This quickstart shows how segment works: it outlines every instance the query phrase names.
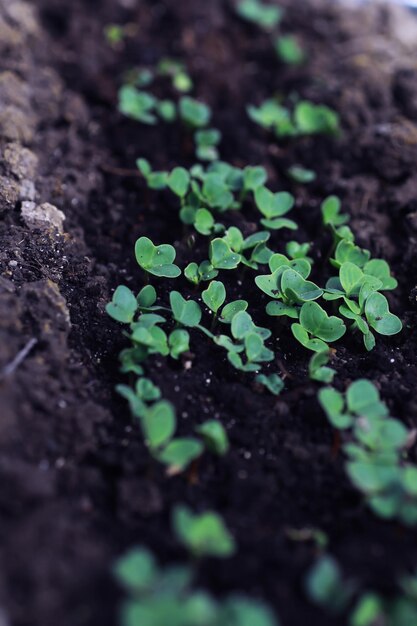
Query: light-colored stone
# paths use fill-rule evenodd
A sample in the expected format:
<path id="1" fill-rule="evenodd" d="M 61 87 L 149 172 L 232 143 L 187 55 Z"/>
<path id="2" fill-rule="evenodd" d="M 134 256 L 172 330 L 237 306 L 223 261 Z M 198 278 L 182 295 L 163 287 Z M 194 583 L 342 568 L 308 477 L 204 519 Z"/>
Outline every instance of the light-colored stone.
<path id="1" fill-rule="evenodd" d="M 21 211 L 22 217 L 26 224 L 30 228 L 46 228 L 44 229 L 54 228 L 61 233 L 63 232 L 63 223 L 65 219 L 64 213 L 50 203 L 44 203 L 37 206 L 35 202 L 23 201 Z"/>
<path id="2" fill-rule="evenodd" d="M 36 189 L 33 181 L 28 179 L 21 180 L 19 192 L 20 196 L 20 200 L 25 201 L 35 201 L 36 197 Z"/>
<path id="3" fill-rule="evenodd" d="M 26 144 L 31 143 L 34 137 L 35 123 L 33 117 L 14 106 L 12 105 L 0 108 L 0 137 L 12 141 L 19 141 Z"/>
<path id="4" fill-rule="evenodd" d="M 22 181 L 25 179 L 31 180 L 35 179 L 38 162 L 38 157 L 30 150 L 15 142 L 11 142 L 5 146 L 1 159 L 8 174 L 12 174 Z"/>
<path id="5" fill-rule="evenodd" d="M 18 182 L 13 179 L 4 176 L 0 176 L 0 213 L 14 208 L 20 197 L 20 187 Z"/>

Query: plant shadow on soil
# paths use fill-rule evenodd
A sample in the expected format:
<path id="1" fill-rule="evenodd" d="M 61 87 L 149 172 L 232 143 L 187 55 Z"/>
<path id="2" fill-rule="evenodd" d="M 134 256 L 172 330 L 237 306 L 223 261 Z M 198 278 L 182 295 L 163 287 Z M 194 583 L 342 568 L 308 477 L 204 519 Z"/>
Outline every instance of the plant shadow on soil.
<path id="1" fill-rule="evenodd" d="M 195 82 L 195 93 L 214 109 L 213 124 L 223 132 L 222 157 L 238 165 L 261 164 L 267 167 L 273 185 L 295 192 L 299 241 L 314 241 L 315 279 L 326 279 L 325 257 L 331 243 L 320 225 L 320 201 L 332 192 L 341 195 L 359 243 L 389 261 L 400 285 L 390 297 L 391 307 L 404 321 L 404 333 L 392 339 L 379 338 L 375 351 L 367 355 L 355 338 L 343 338 L 334 360 L 340 388 L 362 375 L 376 382 L 395 416 L 401 417 L 409 427 L 417 425 L 417 404 L 414 393 L 417 370 L 416 336 L 417 216 L 416 147 L 405 130 L 417 127 L 417 86 L 402 65 L 389 76 L 376 64 L 355 64 L 344 52 L 354 40 L 350 22 L 329 5 L 319 11 L 303 3 L 288 7 L 284 27 L 301 35 L 312 60 L 308 66 L 295 70 L 278 64 L 266 35 L 238 20 L 224 1 L 138 2 L 128 11 L 113 1 L 72 1 L 68 7 L 55 0 L 37 0 L 45 37 L 32 54 L 42 63 L 52 63 L 43 45 L 53 50 L 52 62 L 69 90 L 85 100 L 86 124 L 74 134 L 58 113 L 53 128 L 39 129 L 41 193 L 66 213 L 69 236 L 52 239 L 26 230 L 15 213 L 1 223 L 1 235 L 6 251 L 21 243 L 24 270 L 14 273 L 12 282 L 24 295 L 22 311 L 7 297 L 1 303 L 4 317 L 17 319 L 11 339 L 38 333 L 41 342 L 9 383 L 19 417 L 18 441 L 10 439 L 1 471 L 8 485 L 0 501 L 0 529 L 10 537 L 2 549 L 1 596 L 15 626 L 114 624 L 119 595 L 111 582 L 110 567 L 113 559 L 132 544 L 148 544 L 163 562 L 186 558 L 170 532 L 170 512 L 174 503 L 187 502 L 196 510 L 214 509 L 223 515 L 239 546 L 238 555 L 221 563 L 209 559 L 199 566 L 198 583 L 219 594 L 238 590 L 266 600 L 275 607 L 285 626 L 319 623 L 323 626 L 342 624 L 339 617 L 323 614 L 307 602 L 302 587 L 303 575 L 317 553 L 314 544 L 290 541 L 286 530 L 313 526 L 328 533 L 330 550 L 340 561 L 344 572 L 364 587 L 392 593 L 396 578 L 417 563 L 415 532 L 379 520 L 370 514 L 344 475 L 342 455 L 334 453 L 332 432 L 316 401 L 317 386 L 309 381 L 306 371 L 308 355 L 291 339 L 287 328 L 276 324 L 277 367 L 286 372 L 286 389 L 278 399 L 260 391 L 249 376 L 234 372 L 222 354 L 199 335 L 192 336 L 192 369 L 156 358 L 150 363 L 149 374 L 178 409 L 180 433 L 189 433 L 206 418 L 219 416 L 231 439 L 231 450 L 222 460 L 206 455 L 185 475 L 169 479 L 150 458 L 125 405 L 113 391 L 120 378 L 116 356 L 124 344 L 119 327 L 105 316 L 104 305 L 119 282 L 138 290 L 143 282 L 132 254 L 135 240 L 142 234 L 176 245 L 180 265 L 205 254 L 206 239 L 198 238 L 191 250 L 170 196 L 147 191 L 141 177 L 114 175 L 112 167 L 134 169 L 135 159 L 142 155 L 160 169 L 193 162 L 192 143 L 178 126 L 144 127 L 121 117 L 116 110 L 116 95 L 122 73 L 134 65 L 156 63 L 162 55 L 183 59 Z M 276 93 L 297 93 L 335 107 L 343 121 L 343 137 L 304 139 L 280 145 L 248 120 L 244 107 Z M 222 279 L 230 296 L 245 295 L 258 305 L 251 310 L 257 323 L 271 325 L 249 271 L 235 283 L 224 271 Z M 70 313 L 71 325 L 50 320 L 55 332 L 46 332 L 51 293 L 39 289 L 38 280 L 55 278 Z M 135 23 L 136 33 L 120 50 L 111 50 L 102 35 L 106 23 Z M 308 187 L 297 186 L 285 177 L 286 169 L 296 162 L 317 170 L 317 181 Z M 361 34 L 387 32 L 384 13 L 360 25 Z M 255 227 L 249 210 L 231 218 L 247 234 Z M 272 240 L 279 252 L 290 237 L 279 232 Z M 178 288 L 194 298 L 196 294 L 182 278 Z M 41 150 L 46 137 L 59 152 Z M 166 294 L 172 283 L 158 282 L 158 291 Z M 66 190 L 58 194 L 55 181 L 65 182 Z"/>

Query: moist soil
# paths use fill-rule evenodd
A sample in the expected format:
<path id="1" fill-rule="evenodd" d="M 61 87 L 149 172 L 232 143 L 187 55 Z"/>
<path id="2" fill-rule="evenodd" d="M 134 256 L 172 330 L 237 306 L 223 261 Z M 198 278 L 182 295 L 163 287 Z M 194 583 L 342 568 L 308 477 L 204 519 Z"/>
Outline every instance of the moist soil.
<path id="1" fill-rule="evenodd" d="M 388 296 L 392 310 L 402 318 L 405 330 L 394 338 L 379 337 L 374 351 L 366 354 L 358 338 L 347 336 L 339 343 L 333 360 L 339 388 L 363 375 L 376 383 L 393 414 L 410 428 L 417 427 L 416 281 L 417 270 L 417 51 L 399 36 L 413 26 L 412 18 L 380 8 L 357 11 L 340 10 L 331 3 L 288 3 L 282 30 L 299 35 L 308 52 L 309 63 L 296 69 L 278 63 L 266 34 L 238 19 L 227 2 L 180 1 L 37 0 L 31 4 L 2 0 L 0 13 L 1 47 L 0 100 L 8 115 L 0 114 L 1 156 L 0 257 L 0 450 L 0 597 L 2 626 L 114 626 L 121 594 L 112 580 L 111 566 L 117 556 L 137 543 L 149 546 L 163 563 L 187 559 L 169 527 L 174 503 L 188 503 L 195 510 L 214 509 L 223 515 L 239 546 L 236 556 L 223 561 L 205 559 L 197 568 L 197 582 L 219 597 L 236 590 L 271 603 L 285 626 L 346 624 L 345 619 L 318 611 L 307 599 L 302 586 L 305 573 L 318 553 L 313 541 L 292 541 L 290 529 L 317 528 L 328 534 L 329 550 L 360 589 L 374 589 L 388 596 L 396 592 L 396 579 L 417 564 L 416 532 L 374 517 L 345 477 L 343 457 L 316 399 L 318 386 L 307 379 L 308 354 L 295 344 L 284 324 L 273 327 L 276 360 L 269 368 L 284 375 L 286 387 L 278 399 L 261 391 L 249 376 L 233 371 L 222 353 L 197 334 L 192 336 L 191 367 L 155 357 L 148 373 L 177 408 L 180 434 L 189 434 L 206 418 L 220 418 L 229 433 L 231 450 L 223 459 L 206 455 L 186 474 L 170 478 L 151 458 L 125 404 L 113 389 L 123 379 L 118 369 L 118 353 L 126 344 L 119 326 L 108 318 L 104 310 L 114 288 L 122 283 L 137 291 L 144 282 L 133 257 L 134 241 L 142 235 L 177 246 L 179 265 L 205 257 L 205 239 L 197 237 L 192 246 L 178 218 L 178 208 L 168 194 L 148 191 L 135 170 L 135 159 L 145 156 L 159 169 L 194 163 L 191 138 L 178 124 L 145 127 L 117 113 L 117 92 L 124 71 L 139 65 L 153 66 L 163 55 L 182 59 L 195 82 L 195 93 L 213 108 L 213 124 L 222 131 L 221 158 L 237 165 L 263 164 L 274 187 L 295 193 L 299 241 L 313 241 L 314 279 L 323 283 L 328 276 L 327 259 L 331 243 L 320 222 L 320 201 L 332 192 L 340 196 L 359 244 L 389 262 L 400 286 Z M 342 135 L 280 142 L 249 121 L 245 109 L 248 103 L 259 103 L 276 92 L 291 100 L 294 94 L 333 106 L 341 115 Z M 29 179 L 35 187 L 36 203 L 49 202 L 65 213 L 64 233 L 23 220 L 21 183 Z M 249 271 L 237 277 L 221 274 L 230 295 L 247 297 L 256 304 L 250 310 L 258 324 L 272 325 Z M 286 175 L 287 168 L 296 162 L 317 171 L 317 180 L 307 186 L 294 184 Z M 130 24 L 124 44 L 111 48 L 102 33 L 108 23 Z M 229 220 L 248 234 L 256 227 L 249 206 Z M 291 237 L 281 231 L 272 237 L 273 247 L 280 251 Z M 31 339 L 30 351 L 16 367 L 7 367 Z M 22 171 L 5 152 L 14 144 Z M 184 278 L 175 287 L 196 298 Z M 168 83 L 161 82 L 160 95 L 172 96 Z M 157 288 L 165 295 L 171 284 L 161 280 Z"/>

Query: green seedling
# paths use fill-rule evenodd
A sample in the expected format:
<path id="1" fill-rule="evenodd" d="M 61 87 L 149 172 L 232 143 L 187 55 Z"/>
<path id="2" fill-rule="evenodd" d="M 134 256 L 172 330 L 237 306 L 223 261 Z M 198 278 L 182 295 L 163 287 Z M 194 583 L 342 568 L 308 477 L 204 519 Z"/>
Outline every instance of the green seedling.
<path id="1" fill-rule="evenodd" d="M 245 311 L 240 311 L 233 316 L 231 323 L 231 330 L 233 338 L 239 342 L 237 346 L 229 341 L 217 342 L 228 350 L 228 359 L 235 368 L 245 372 L 257 372 L 260 368 L 260 363 L 272 361 L 275 355 L 272 351 L 265 347 L 264 342 L 271 334 L 269 330 L 258 327 L 254 324 L 250 315 Z M 245 363 L 239 353 L 245 352 L 246 361 Z"/>
<path id="2" fill-rule="evenodd" d="M 330 196 L 325 199 L 321 205 L 321 210 L 323 222 L 324 226 L 332 226 L 336 228 L 345 224 L 349 221 L 349 216 L 341 213 L 341 200 L 336 196 Z"/>
<path id="3" fill-rule="evenodd" d="M 226 232 L 223 238 L 232 251 L 240 255 L 240 262 L 245 265 L 253 269 L 258 269 L 259 264 L 267 264 L 273 253 L 265 244 L 270 238 L 270 233 L 267 231 L 259 231 L 245 238 L 241 232 L 237 227 L 230 227 Z M 250 256 L 245 256 L 248 252 Z"/>
<path id="4" fill-rule="evenodd" d="M 287 192 L 282 192 L 274 193 L 265 187 L 260 185 L 255 192 L 255 201 L 259 211 L 265 216 L 260 221 L 263 226 L 272 230 L 277 230 L 283 228 L 288 228 L 292 230 L 297 230 L 297 224 L 291 220 L 282 217 L 294 207 L 294 197 Z"/>
<path id="5" fill-rule="evenodd" d="M 362 595 L 358 600 L 350 616 L 349 626 L 374 626 L 378 624 L 391 623 L 386 621 L 386 615 L 382 600 L 375 594 L 368 592 Z M 417 618 L 417 612 L 416 614 L 416 620 Z"/>
<path id="6" fill-rule="evenodd" d="M 253 23 L 262 28 L 269 31 L 274 29 L 279 23 L 282 16 L 282 12 L 280 8 L 276 6 L 266 4 L 258 0 L 240 0 L 237 5 L 236 9 L 239 16 L 248 21 Z"/>
<path id="7" fill-rule="evenodd" d="M 276 374 L 265 375 L 263 374 L 258 374 L 256 377 L 256 382 L 262 385 L 268 389 L 273 395 L 278 396 L 284 388 L 284 382 L 280 376 Z"/>
<path id="8" fill-rule="evenodd" d="M 176 252 L 174 247 L 168 244 L 164 244 L 155 246 L 149 238 L 145 237 L 141 237 L 136 243 L 135 248 L 136 259 L 140 267 L 147 272 L 159 277 L 177 278 L 182 272 L 173 262 L 176 256 Z"/>
<path id="9" fill-rule="evenodd" d="M 202 313 L 200 306 L 194 300 L 185 300 L 179 292 L 175 291 L 171 291 L 170 296 L 170 303 L 174 319 L 182 325 L 189 327 L 197 327 L 201 321 Z"/>
<path id="10" fill-rule="evenodd" d="M 175 167 L 167 178 L 167 184 L 171 191 L 180 198 L 183 199 L 186 195 L 189 189 L 190 183 L 190 176 L 187 170 L 181 167 Z"/>
<path id="11" fill-rule="evenodd" d="M 315 181 L 317 177 L 316 173 L 312 170 L 303 167 L 299 165 L 295 165 L 288 168 L 287 173 L 290 178 L 296 182 L 302 184 L 307 184 Z"/>
<path id="12" fill-rule="evenodd" d="M 350 600 L 354 591 L 354 586 L 352 582 L 344 579 L 338 563 L 330 556 L 323 554 L 308 572 L 305 582 L 305 586 L 307 594 L 311 601 L 320 606 L 335 614 L 342 612 L 346 607 Z"/>
<path id="13" fill-rule="evenodd" d="M 219 456 L 224 456 L 228 451 L 230 446 L 227 434 L 221 422 L 214 420 L 208 420 L 194 430 L 203 438 L 206 448 Z"/>
<path id="14" fill-rule="evenodd" d="M 224 286 L 222 282 L 218 281 L 212 281 L 206 290 L 202 292 L 202 297 L 203 301 L 210 310 L 217 316 L 219 310 L 225 302 L 226 298 L 226 291 Z"/>
<path id="15" fill-rule="evenodd" d="M 337 113 L 325 105 L 317 105 L 309 101 L 300 101 L 295 105 L 293 113 L 287 108 L 272 99 L 266 101 L 258 107 L 250 105 L 247 110 L 249 117 L 258 124 L 264 128 L 273 130 L 278 138 L 304 136 L 320 134 L 326 134 L 333 135 L 339 132 L 339 118 Z"/>
<path id="16" fill-rule="evenodd" d="M 153 171 L 151 166 L 149 162 L 145 159 L 141 158 L 136 161 L 137 166 L 139 170 L 145 179 L 147 184 L 149 188 L 156 190 L 161 190 L 166 188 L 169 174 L 167 172 L 159 171 Z"/>
<path id="17" fill-rule="evenodd" d="M 231 556 L 235 553 L 236 549 L 235 541 L 227 529 L 222 519 L 218 514 L 211 512 L 207 512 L 200 515 L 193 513 L 187 506 L 176 506 L 174 510 L 172 519 L 173 527 L 178 538 L 181 542 L 195 557 L 200 558 L 204 556 L 210 556 L 220 558 L 226 558 Z"/>
<path id="18" fill-rule="evenodd" d="M 234 253 L 226 241 L 220 238 L 216 238 L 210 242 L 209 260 L 212 267 L 217 270 L 231 270 L 236 269 L 241 261 L 241 255 Z"/>
<path id="19" fill-rule="evenodd" d="M 342 337 L 346 331 L 346 327 L 341 319 L 334 316 L 329 316 L 323 308 L 316 302 L 305 302 L 301 308 L 299 318 L 299 323 L 292 324 L 291 329 L 296 339 L 305 347 L 316 352 L 322 352 L 327 350 L 327 343 L 336 341 Z"/>
<path id="20" fill-rule="evenodd" d="M 121 43 L 122 43 L 125 37 L 125 32 L 124 27 L 116 24 L 110 24 L 105 27 L 104 32 L 106 39 L 111 46 L 117 47 Z"/>
<path id="21" fill-rule="evenodd" d="M 312 260 L 308 255 L 311 247 L 311 243 L 306 243 L 300 244 L 295 241 L 291 241 L 286 244 L 286 252 L 289 258 L 294 260 L 297 259 L 304 259 L 311 264 Z"/>
<path id="22" fill-rule="evenodd" d="M 176 438 L 171 440 L 158 454 L 156 458 L 161 462 L 168 466 L 168 473 L 170 476 L 183 472 L 192 462 L 203 454 L 204 448 L 202 442 L 194 438 L 191 437 L 187 438 Z"/>
<path id="23" fill-rule="evenodd" d="M 323 350 L 323 351 L 315 353 L 310 360 L 309 365 L 309 375 L 311 379 L 319 382 L 326 383 L 330 383 L 332 382 L 336 372 L 335 370 L 327 366 L 330 359 L 330 354 L 331 354 L 329 350 Z"/>
<path id="24" fill-rule="evenodd" d="M 212 265 L 207 261 L 204 261 L 198 265 L 198 264 L 194 262 L 190 263 L 184 270 L 184 274 L 187 279 L 188 280 L 195 285 L 197 285 L 204 281 L 209 281 L 217 277 L 218 273 L 218 270 L 214 269 Z"/>
<path id="25" fill-rule="evenodd" d="M 160 76 L 166 76 L 171 78 L 173 87 L 179 92 L 186 93 L 190 91 L 193 87 L 192 79 L 189 76 L 183 63 L 177 60 L 168 58 L 164 58 L 157 64 L 157 71 Z"/>
<path id="26" fill-rule="evenodd" d="M 185 124 L 192 128 L 203 128 L 209 124 L 211 116 L 211 109 L 205 104 L 188 96 L 183 96 L 179 102 L 179 113 L 182 120 Z"/>
<path id="27" fill-rule="evenodd" d="M 221 140 L 221 134 L 219 130 L 215 129 L 203 129 L 205 130 L 200 130 L 195 133 L 196 155 L 199 160 L 206 161 L 215 161 L 220 157 L 217 148 Z"/>
<path id="28" fill-rule="evenodd" d="M 211 597 L 207 591 L 192 588 L 195 571 L 190 566 L 176 565 L 167 566 L 163 568 L 158 565 L 152 553 L 144 547 L 138 547 L 130 550 L 115 563 L 114 574 L 119 584 L 127 595 L 120 613 L 120 626 L 212 626 L 226 625 L 231 626 L 279 626 L 271 610 L 265 605 L 241 596 L 229 596 L 220 602 Z"/>
<path id="29" fill-rule="evenodd" d="M 274 43 L 276 52 L 280 60 L 290 65 L 301 65 L 305 60 L 305 54 L 303 49 L 295 36 L 291 35 L 287 35 L 285 36 L 280 36 L 276 38 Z"/>
<path id="30" fill-rule="evenodd" d="M 145 124 L 152 125 L 157 124 L 157 118 L 155 114 L 157 99 L 152 95 L 147 92 L 139 90 L 131 85 L 123 85 L 119 91 L 119 111 L 128 117 Z"/>
<path id="31" fill-rule="evenodd" d="M 244 197 L 250 191 L 254 192 L 260 187 L 264 185 L 267 181 L 268 176 L 266 171 L 264 167 L 260 166 L 246 166 L 243 171 L 243 187 L 242 192 Z"/>
<path id="32" fill-rule="evenodd" d="M 136 298 L 131 290 L 124 286 L 120 286 L 115 290 L 111 303 L 107 304 L 106 308 L 106 312 L 115 320 L 122 323 L 131 323 L 133 320 L 138 308 L 138 303 Z"/>
<path id="33" fill-rule="evenodd" d="M 154 452 L 169 442 L 175 433 L 176 423 L 175 411 L 171 403 L 161 400 L 147 409 L 142 418 L 142 426 L 144 433 L 146 442 L 149 448 Z"/>
<path id="34" fill-rule="evenodd" d="M 274 100 L 270 99 L 265 101 L 258 107 L 251 105 L 247 106 L 247 113 L 252 120 L 263 128 L 269 130 L 273 130 L 278 138 L 297 136 L 297 130 L 293 122 L 290 110 Z"/>
<path id="35" fill-rule="evenodd" d="M 359 379 L 351 384 L 347 390 L 345 399 L 341 393 L 332 388 L 322 389 L 319 393 L 319 400 L 329 420 L 334 427 L 340 429 L 344 429 L 352 427 L 357 417 L 378 418 L 386 417 L 388 414 L 388 410 L 385 404 L 381 402 L 378 390 L 371 382 L 365 379 Z"/>
<path id="36" fill-rule="evenodd" d="M 229 303 L 222 309 L 220 318 L 220 322 L 227 324 L 231 324 L 232 321 L 235 315 L 241 311 L 246 311 L 248 307 L 248 302 L 244 300 L 237 300 Z"/>
<path id="37" fill-rule="evenodd" d="M 186 330 L 182 329 L 175 329 L 169 336 L 168 341 L 168 345 L 170 352 L 171 358 L 177 359 L 184 353 L 189 351 L 189 346 L 190 338 L 189 334 Z"/>
<path id="38" fill-rule="evenodd" d="M 216 223 L 214 218 L 212 214 L 208 209 L 200 208 L 195 213 L 194 223 L 194 227 L 201 235 L 208 236 L 219 233 L 224 231 L 224 227 L 221 223 Z"/>
<path id="39" fill-rule="evenodd" d="M 322 295 L 323 291 L 313 282 L 306 280 L 310 273 L 311 269 L 310 263 L 305 259 L 297 259 L 291 260 L 280 254 L 274 254 L 269 261 L 269 266 L 272 271 L 271 275 L 260 275 L 255 278 L 256 285 L 265 293 L 271 297 L 280 301 L 268 303 L 266 311 L 269 315 L 276 316 L 287 316 L 298 320 L 299 308 L 303 303 L 317 299 Z"/>

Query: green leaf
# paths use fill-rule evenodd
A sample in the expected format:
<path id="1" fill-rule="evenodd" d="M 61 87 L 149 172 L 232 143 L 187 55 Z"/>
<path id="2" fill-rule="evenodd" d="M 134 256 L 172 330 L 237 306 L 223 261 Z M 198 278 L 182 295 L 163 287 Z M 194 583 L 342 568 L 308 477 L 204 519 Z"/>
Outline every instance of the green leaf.
<path id="1" fill-rule="evenodd" d="M 259 0 L 240 0 L 237 6 L 237 13 L 243 18 L 258 25 L 258 26 L 267 30 L 271 30 L 275 28 L 281 19 L 282 11 L 279 7 L 270 5 L 264 4 Z"/>
<path id="2" fill-rule="evenodd" d="M 323 219 L 323 224 L 328 225 L 339 226 L 346 223 L 349 219 L 348 216 L 340 213 L 341 207 L 341 202 L 338 197 L 333 195 L 326 198 L 323 202 L 321 206 L 321 210 Z"/>
<path id="3" fill-rule="evenodd" d="M 349 297 L 353 292 L 354 295 L 358 295 L 361 281 L 364 275 L 360 268 L 353 263 L 349 262 L 346 262 L 341 265 L 339 272 L 340 281 L 343 288 Z"/>
<path id="4" fill-rule="evenodd" d="M 181 198 L 184 198 L 188 191 L 190 182 L 190 176 L 187 170 L 181 167 L 175 167 L 169 175 L 167 183 L 169 187 L 175 194 Z"/>
<path id="5" fill-rule="evenodd" d="M 170 303 L 174 318 L 178 322 L 189 327 L 195 327 L 200 323 L 202 315 L 201 309 L 197 302 L 191 300 L 187 301 L 183 297 L 178 291 L 171 291 L 170 296 Z"/>
<path id="6" fill-rule="evenodd" d="M 173 513 L 173 526 L 179 540 L 197 557 L 208 556 L 221 558 L 230 557 L 236 550 L 235 542 L 226 527 L 221 517 L 215 513 L 211 512 L 207 512 L 199 515 L 193 513 L 188 507 L 182 506 L 176 506 Z"/>
<path id="7" fill-rule="evenodd" d="M 343 239 L 337 246 L 335 252 L 335 258 L 333 261 L 333 266 L 339 267 L 346 262 L 350 262 L 361 268 L 368 262 L 370 255 L 369 251 L 360 248 L 352 242 Z"/>
<path id="8" fill-rule="evenodd" d="M 247 334 L 252 332 L 254 328 L 254 324 L 250 315 L 245 311 L 240 311 L 234 315 L 231 324 L 231 328 L 232 334 L 235 339 L 243 339 Z"/>
<path id="9" fill-rule="evenodd" d="M 189 341 L 190 339 L 189 334 L 186 330 L 182 329 L 176 329 L 169 335 L 168 344 L 170 349 L 170 353 L 173 358 L 176 359 L 183 353 L 189 351 Z"/>
<path id="10" fill-rule="evenodd" d="M 198 267 L 197 263 L 193 262 L 188 264 L 186 268 L 184 270 L 184 275 L 186 279 L 193 283 L 193 284 L 198 285 L 201 279 L 199 274 Z"/>
<path id="11" fill-rule="evenodd" d="M 399 333 L 402 329 L 402 324 L 399 318 L 393 314 L 389 312 L 388 300 L 381 294 L 377 292 L 373 292 L 367 299 L 365 303 L 365 315 L 370 326 L 380 334 L 389 336 Z"/>
<path id="12" fill-rule="evenodd" d="M 174 408 L 168 401 L 161 400 L 148 409 L 142 419 L 142 423 L 145 437 L 150 448 L 156 449 L 165 444 L 171 439 L 175 431 L 176 425 L 176 420 Z"/>
<path id="13" fill-rule="evenodd" d="M 334 134 L 338 132 L 339 128 L 339 116 L 335 111 L 324 105 L 316 105 L 308 101 L 302 101 L 296 104 L 294 112 L 294 119 L 297 129 L 300 134 Z"/>
<path id="14" fill-rule="evenodd" d="M 136 548 L 131 550 L 125 555 L 117 560 L 114 569 L 114 573 L 119 583 L 123 586 L 125 590 L 133 594 L 140 592 L 149 588 L 153 585 L 157 575 L 157 566 L 153 556 L 146 548 Z"/>
<path id="15" fill-rule="evenodd" d="M 298 319 L 299 315 L 298 309 L 294 306 L 289 305 L 279 301 L 269 302 L 266 308 L 266 313 L 271 316 L 285 316 L 289 317 L 293 319 Z"/>
<path id="16" fill-rule="evenodd" d="M 294 197 L 287 192 L 282 192 L 274 193 L 262 185 L 255 190 L 255 201 L 258 208 L 263 215 L 270 220 L 277 217 L 281 217 L 287 213 L 294 206 Z"/>
<path id="17" fill-rule="evenodd" d="M 290 65 L 300 65 L 305 60 L 305 54 L 296 37 L 292 35 L 288 35 L 284 36 L 280 36 L 275 39 L 275 49 L 279 58 L 284 62 Z"/>
<path id="18" fill-rule="evenodd" d="M 147 285 L 142 288 L 137 297 L 137 302 L 140 308 L 148 309 L 154 305 L 157 299 L 157 294 L 155 288 L 151 285 Z"/>
<path id="19" fill-rule="evenodd" d="M 220 321 L 224 323 L 231 323 L 233 318 L 237 313 L 241 311 L 245 311 L 248 307 L 248 302 L 244 300 L 237 300 L 229 303 L 224 307 L 221 313 Z"/>
<path id="20" fill-rule="evenodd" d="M 207 307 L 211 310 L 216 314 L 220 308 L 224 304 L 226 297 L 226 291 L 224 286 L 222 282 L 218 281 L 212 281 L 209 286 L 206 290 L 202 292 L 202 298 Z"/>
<path id="21" fill-rule="evenodd" d="M 119 322 L 124 323 L 131 323 L 136 313 L 138 306 L 136 298 L 130 289 L 125 286 L 118 286 L 113 295 L 112 302 L 106 305 L 106 311 L 110 317 Z"/>
<path id="22" fill-rule="evenodd" d="M 225 455 L 229 449 L 229 442 L 227 434 L 222 424 L 217 420 L 208 420 L 196 428 L 196 432 L 202 436 L 205 442 L 206 447 L 212 452 L 220 456 Z"/>
<path id="23" fill-rule="evenodd" d="M 299 273 L 292 269 L 288 269 L 283 272 L 281 282 L 281 291 L 290 302 L 301 303 L 317 299 L 323 294 L 323 290 L 318 287 L 315 283 L 305 280 Z"/>
<path id="24" fill-rule="evenodd" d="M 368 275 L 372 276 L 380 280 L 382 284 L 381 287 L 382 290 L 388 290 L 395 289 L 398 285 L 397 280 L 391 276 L 390 268 L 388 264 L 385 260 L 379 259 L 372 259 L 366 263 L 363 269 L 364 273 Z"/>
<path id="25" fill-rule="evenodd" d="M 281 377 L 277 374 L 272 374 L 268 375 L 262 374 L 256 375 L 256 382 L 264 386 L 274 395 L 278 396 L 284 388 L 284 382 Z"/>
<path id="26" fill-rule="evenodd" d="M 222 238 L 216 238 L 210 242 L 210 261 L 214 269 L 223 269 L 228 270 L 235 269 L 239 264 L 241 260 L 241 256 L 239 254 L 233 253 L 228 244 Z"/>
<path id="27" fill-rule="evenodd" d="M 176 256 L 176 252 L 174 247 L 168 244 L 163 244 L 156 247 L 148 237 L 142 237 L 136 242 L 135 249 L 136 259 L 139 265 L 148 272 L 157 276 L 174 278 L 180 275 L 181 271 L 173 262 Z"/>
<path id="28" fill-rule="evenodd" d="M 193 438 L 178 438 L 172 440 L 158 455 L 158 460 L 169 466 L 168 473 L 172 475 L 182 472 L 189 464 L 203 453 L 203 444 L 199 441 Z"/>
<path id="29" fill-rule="evenodd" d="M 299 165 L 295 165 L 290 167 L 287 171 L 288 176 L 296 182 L 303 184 L 307 184 L 316 180 L 317 175 L 313 170 L 307 169 Z"/>
<path id="30" fill-rule="evenodd" d="M 211 115 L 211 110 L 207 105 L 188 96 L 184 96 L 180 99 L 179 106 L 179 112 L 182 120 L 189 125 L 196 128 L 207 126 L 210 121 Z"/>
<path id="31" fill-rule="evenodd" d="M 332 387 L 319 390 L 318 398 L 321 405 L 333 427 L 340 429 L 350 428 L 353 423 L 353 418 L 349 414 L 345 412 L 345 404 L 343 395 Z"/>
<path id="32" fill-rule="evenodd" d="M 195 215 L 194 226 L 197 231 L 201 234 L 206 236 L 211 234 L 215 225 L 215 221 L 212 214 L 206 209 L 202 208 L 198 209 Z"/>
<path id="33" fill-rule="evenodd" d="M 243 185 L 245 190 L 254 191 L 265 183 L 267 179 L 267 173 L 264 167 L 258 166 L 246 166 L 243 172 Z"/>
<path id="34" fill-rule="evenodd" d="M 140 378 L 137 382 L 135 387 L 137 396 L 145 402 L 150 402 L 161 399 L 161 392 L 159 388 L 149 379 L 145 378 Z"/>
<path id="35" fill-rule="evenodd" d="M 335 341 L 341 338 L 345 334 L 346 330 L 345 325 L 341 319 L 334 316 L 329 316 L 319 304 L 315 302 L 308 302 L 302 305 L 300 313 L 300 323 L 303 327 L 303 328 L 316 337 L 324 341 L 329 342 Z"/>
<path id="36" fill-rule="evenodd" d="M 358 379 L 348 387 L 346 395 L 347 404 L 350 411 L 360 416 L 373 417 L 386 417 L 388 414 L 388 410 L 385 404 L 380 401 L 380 396 L 377 388 L 367 379 Z"/>

